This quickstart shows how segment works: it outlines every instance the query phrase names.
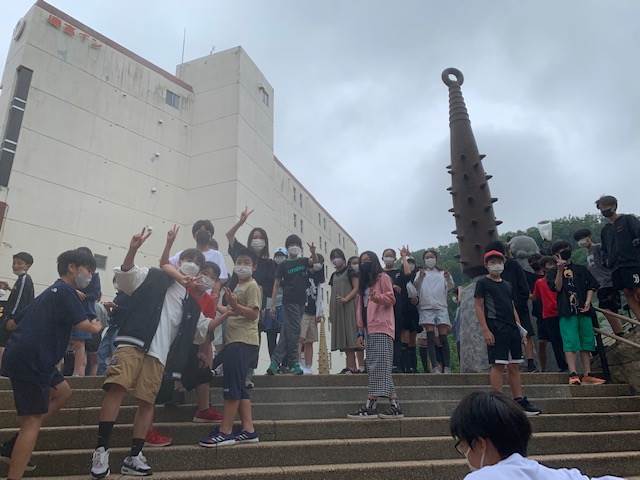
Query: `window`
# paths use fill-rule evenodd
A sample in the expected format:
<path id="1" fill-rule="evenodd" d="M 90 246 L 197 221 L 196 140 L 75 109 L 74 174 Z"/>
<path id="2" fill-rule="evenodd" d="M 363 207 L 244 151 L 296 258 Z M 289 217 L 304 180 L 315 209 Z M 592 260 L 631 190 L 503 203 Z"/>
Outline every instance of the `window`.
<path id="1" fill-rule="evenodd" d="M 327 217 L 323 218 L 323 227 L 325 231 L 326 229 L 326 218 Z"/>
<path id="2" fill-rule="evenodd" d="M 322 248 L 322 237 L 320 234 L 319 239 L 319 248 Z"/>
<path id="3" fill-rule="evenodd" d="M 14 158 L 16 151 L 27 99 L 30 87 L 33 71 L 23 66 L 19 66 L 17 71 L 13 98 L 10 103 L 0 155 L 0 185 L 4 186 L 8 186 L 9 179 L 11 172 Z"/>
<path id="4" fill-rule="evenodd" d="M 94 254 L 94 257 L 96 261 L 96 268 L 102 270 L 106 270 L 107 258 L 106 256 L 98 254 Z"/>
<path id="5" fill-rule="evenodd" d="M 295 185 L 293 188 L 293 200 L 295 204 L 297 197 L 297 191 Z"/>
<path id="6" fill-rule="evenodd" d="M 261 99 L 266 106 L 269 106 L 269 100 L 270 102 L 269 95 L 269 94 L 264 87 L 260 86 L 259 89 Z"/>
<path id="7" fill-rule="evenodd" d="M 318 223 L 320 227 L 322 225 L 321 218 L 321 214 L 319 211 L 318 216 Z"/>
<path id="8" fill-rule="evenodd" d="M 303 219 L 301 217 L 300 222 L 300 229 L 301 233 L 304 233 L 303 223 Z"/>
<path id="9" fill-rule="evenodd" d="M 324 250 L 326 254 L 327 252 L 327 243 L 325 239 L 324 246 Z"/>
<path id="10" fill-rule="evenodd" d="M 297 216 L 294 212 L 293 217 L 293 221 L 294 227 L 297 227 Z"/>
<path id="11" fill-rule="evenodd" d="M 303 206 L 303 202 L 302 204 L 303 198 L 302 192 L 300 192 L 299 197 L 299 202 L 301 209 Z"/>
<path id="12" fill-rule="evenodd" d="M 180 96 L 173 92 L 169 90 L 166 90 L 165 103 L 177 109 L 181 108 L 180 107 Z"/>

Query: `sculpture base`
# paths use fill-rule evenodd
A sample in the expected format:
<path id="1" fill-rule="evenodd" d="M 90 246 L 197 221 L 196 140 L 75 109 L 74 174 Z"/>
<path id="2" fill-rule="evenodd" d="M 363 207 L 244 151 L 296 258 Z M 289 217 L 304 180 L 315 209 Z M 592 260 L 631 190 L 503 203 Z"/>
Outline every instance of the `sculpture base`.
<path id="1" fill-rule="evenodd" d="M 472 373 L 487 372 L 489 368 L 487 353 L 487 347 L 481 329 L 479 322 L 476 316 L 474 302 L 474 295 L 477 281 L 483 276 L 478 276 L 473 279 L 469 285 L 463 287 L 460 298 L 459 309 L 459 320 L 460 358 L 460 369 L 461 373 Z"/>

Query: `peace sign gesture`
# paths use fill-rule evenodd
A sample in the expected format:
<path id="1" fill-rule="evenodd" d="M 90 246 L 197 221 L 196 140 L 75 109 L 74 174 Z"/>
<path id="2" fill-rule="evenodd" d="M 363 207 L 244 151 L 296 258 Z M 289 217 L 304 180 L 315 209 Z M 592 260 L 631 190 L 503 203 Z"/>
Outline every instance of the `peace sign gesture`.
<path id="1" fill-rule="evenodd" d="M 167 236 L 167 244 L 172 245 L 174 242 L 177 236 L 180 227 L 174 224 L 172 228 L 168 231 Z"/>
<path id="2" fill-rule="evenodd" d="M 410 250 L 408 245 L 404 246 L 403 245 L 400 249 L 400 254 L 402 258 L 410 256 Z"/>
<path id="3" fill-rule="evenodd" d="M 148 239 L 152 232 L 151 228 L 143 227 L 142 232 L 134 234 L 130 242 L 130 249 L 134 250 L 138 250 L 144 243 Z"/>
<path id="4" fill-rule="evenodd" d="M 239 222 L 242 224 L 244 224 L 247 220 L 249 217 L 254 211 L 252 208 L 251 210 L 246 206 L 245 205 L 245 209 L 241 212 Z"/>
<path id="5" fill-rule="evenodd" d="M 315 246 L 314 242 L 309 243 L 311 244 L 307 243 L 307 245 L 312 255 L 315 254 L 316 250 L 316 246 Z"/>

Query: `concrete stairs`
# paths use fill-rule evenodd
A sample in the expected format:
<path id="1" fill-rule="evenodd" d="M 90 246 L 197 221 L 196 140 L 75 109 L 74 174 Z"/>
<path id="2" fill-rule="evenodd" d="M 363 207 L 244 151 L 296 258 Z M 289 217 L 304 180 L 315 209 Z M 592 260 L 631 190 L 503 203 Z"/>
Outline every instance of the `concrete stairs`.
<path id="1" fill-rule="evenodd" d="M 464 459 L 456 453 L 448 429 L 448 416 L 461 397 L 472 391 L 487 388 L 488 376 L 480 374 L 460 375 L 399 375 L 395 377 L 402 406 L 407 418 L 400 420 L 347 420 L 346 413 L 358 407 L 366 396 L 366 375 L 255 377 L 254 415 L 262 443 L 210 449 L 198 448 L 197 442 L 212 426 L 191 423 L 194 406 L 158 407 L 156 414 L 156 427 L 174 438 L 174 446 L 159 449 L 145 448 L 145 454 L 154 470 L 154 478 L 167 479 L 322 479 L 461 479 L 468 470 Z M 535 432 L 529 454 L 553 466 L 579 467 L 591 476 L 614 474 L 625 477 L 640 475 L 640 399 L 627 385 L 569 386 L 564 374 L 525 374 L 526 395 L 546 412 L 532 421 Z M 74 394 L 66 409 L 60 412 L 41 433 L 33 459 L 39 468 L 30 475 L 35 477 L 65 479 L 86 478 L 96 434 L 96 420 L 102 396 L 99 378 L 73 378 Z M 116 473 L 129 447 L 134 408 L 130 400 L 123 408 L 112 439 L 111 467 Z M 0 439 L 10 437 L 17 425 L 10 388 L 5 378 L 0 380 Z M 212 393 L 213 403 L 221 405 L 220 379 L 215 379 Z"/>

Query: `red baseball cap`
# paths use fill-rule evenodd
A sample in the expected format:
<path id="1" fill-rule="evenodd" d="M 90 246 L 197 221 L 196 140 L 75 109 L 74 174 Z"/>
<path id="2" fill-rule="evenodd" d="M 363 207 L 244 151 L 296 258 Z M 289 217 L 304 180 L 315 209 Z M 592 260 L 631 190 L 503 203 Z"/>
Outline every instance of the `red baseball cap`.
<path id="1" fill-rule="evenodd" d="M 489 259 L 494 257 L 498 257 L 504 260 L 505 256 L 500 252 L 496 250 L 492 250 L 487 252 L 484 254 L 484 262 L 486 263 Z"/>

